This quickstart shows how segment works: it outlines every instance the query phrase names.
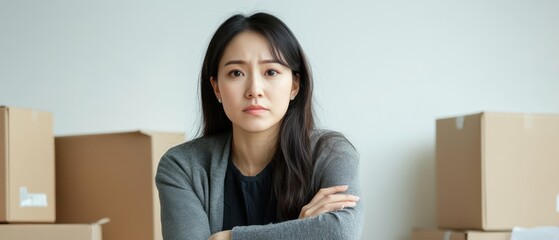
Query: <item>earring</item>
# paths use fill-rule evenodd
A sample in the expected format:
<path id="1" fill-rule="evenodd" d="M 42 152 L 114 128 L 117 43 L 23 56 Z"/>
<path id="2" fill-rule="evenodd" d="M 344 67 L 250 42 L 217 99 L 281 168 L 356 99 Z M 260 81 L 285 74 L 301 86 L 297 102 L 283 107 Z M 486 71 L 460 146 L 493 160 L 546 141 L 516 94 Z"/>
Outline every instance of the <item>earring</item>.
<path id="1" fill-rule="evenodd" d="M 295 96 L 292 96 L 290 100 L 294 100 L 295 98 Z"/>
<path id="2" fill-rule="evenodd" d="M 217 99 L 219 103 L 222 103 L 222 100 L 219 98 Z"/>

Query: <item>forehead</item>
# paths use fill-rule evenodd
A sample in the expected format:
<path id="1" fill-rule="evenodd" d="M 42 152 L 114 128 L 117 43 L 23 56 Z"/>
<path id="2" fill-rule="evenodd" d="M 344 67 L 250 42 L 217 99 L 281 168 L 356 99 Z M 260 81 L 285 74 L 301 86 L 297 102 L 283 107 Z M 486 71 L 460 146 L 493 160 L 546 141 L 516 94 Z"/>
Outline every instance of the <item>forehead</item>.
<path id="1" fill-rule="evenodd" d="M 269 60 L 273 59 L 269 43 L 265 37 L 258 33 L 251 31 L 244 31 L 235 36 L 229 43 L 225 49 L 223 56 L 220 61 L 220 65 L 223 65 L 224 62 L 231 60 L 241 60 L 245 61 L 256 60 Z"/>

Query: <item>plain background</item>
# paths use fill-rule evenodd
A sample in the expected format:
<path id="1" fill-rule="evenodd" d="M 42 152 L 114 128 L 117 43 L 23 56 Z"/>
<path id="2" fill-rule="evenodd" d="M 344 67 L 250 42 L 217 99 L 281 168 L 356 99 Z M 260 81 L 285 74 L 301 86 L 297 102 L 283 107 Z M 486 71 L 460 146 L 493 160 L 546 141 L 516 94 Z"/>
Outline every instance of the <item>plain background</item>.
<path id="1" fill-rule="evenodd" d="M 199 122 L 198 79 L 202 57 L 210 37 L 219 24 L 234 13 L 249 13 L 260 10 L 278 15 L 293 30 L 307 54 L 314 72 L 316 111 L 322 127 L 341 131 L 354 143 L 361 155 L 362 200 L 367 211 L 362 239 L 408 240 L 411 227 L 435 227 L 434 144 L 436 118 L 487 111 L 538 113 L 559 113 L 559 0 L 480 1 L 271 1 L 267 0 L 173 1 L 102 0 L 98 1 L 55 0 L 51 1 L 0 0 L 0 104 L 52 111 L 55 118 L 55 134 L 61 135 L 141 129 L 171 131 L 186 131 L 192 138 Z"/>

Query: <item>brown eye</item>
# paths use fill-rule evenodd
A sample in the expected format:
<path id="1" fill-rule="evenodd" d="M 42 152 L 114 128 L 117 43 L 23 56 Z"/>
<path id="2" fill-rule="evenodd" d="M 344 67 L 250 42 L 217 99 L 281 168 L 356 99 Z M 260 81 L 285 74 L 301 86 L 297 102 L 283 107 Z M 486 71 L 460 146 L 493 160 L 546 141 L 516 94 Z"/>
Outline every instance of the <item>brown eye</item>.
<path id="1" fill-rule="evenodd" d="M 234 70 L 230 72 L 229 75 L 233 77 L 239 77 L 243 76 L 243 73 L 242 72 L 237 70 Z"/>
<path id="2" fill-rule="evenodd" d="M 277 76 L 275 75 L 279 74 L 276 70 L 270 69 L 272 70 L 267 70 L 266 73 L 266 75 L 271 76 Z"/>

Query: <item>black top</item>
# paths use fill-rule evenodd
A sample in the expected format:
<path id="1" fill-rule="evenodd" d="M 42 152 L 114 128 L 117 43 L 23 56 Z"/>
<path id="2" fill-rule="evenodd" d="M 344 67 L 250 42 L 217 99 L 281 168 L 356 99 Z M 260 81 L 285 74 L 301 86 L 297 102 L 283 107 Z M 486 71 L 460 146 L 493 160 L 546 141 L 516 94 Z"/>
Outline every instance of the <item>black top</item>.
<path id="1" fill-rule="evenodd" d="M 236 226 L 259 225 L 263 225 L 276 222 L 276 199 L 272 195 L 272 164 L 270 164 L 256 176 L 245 176 L 241 173 L 230 159 L 227 167 L 224 188 L 224 199 L 223 226 L 222 231 L 229 230 Z"/>

